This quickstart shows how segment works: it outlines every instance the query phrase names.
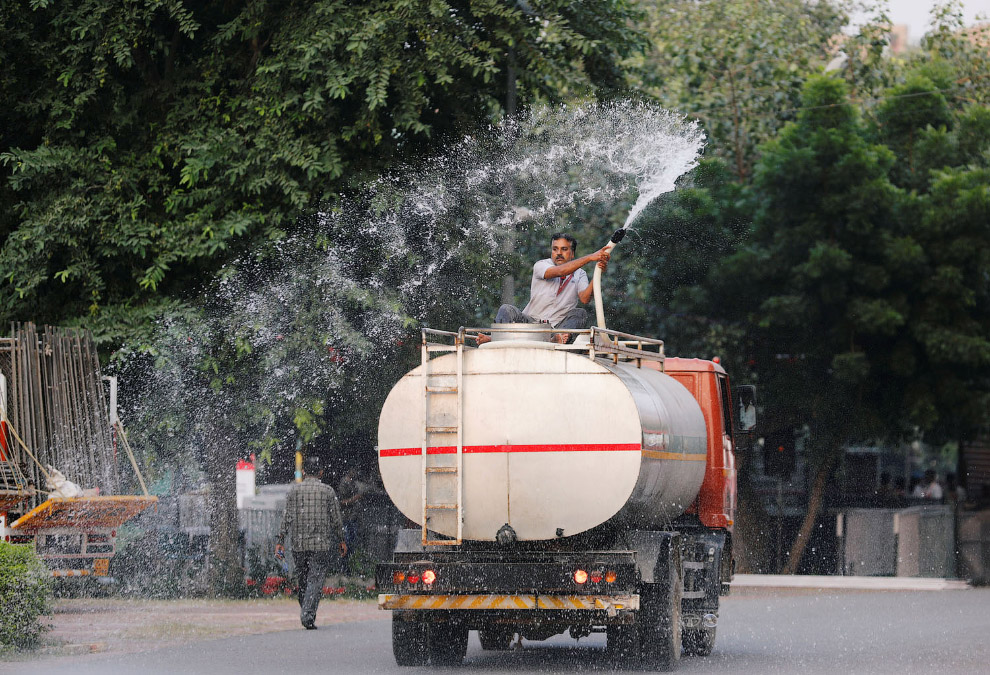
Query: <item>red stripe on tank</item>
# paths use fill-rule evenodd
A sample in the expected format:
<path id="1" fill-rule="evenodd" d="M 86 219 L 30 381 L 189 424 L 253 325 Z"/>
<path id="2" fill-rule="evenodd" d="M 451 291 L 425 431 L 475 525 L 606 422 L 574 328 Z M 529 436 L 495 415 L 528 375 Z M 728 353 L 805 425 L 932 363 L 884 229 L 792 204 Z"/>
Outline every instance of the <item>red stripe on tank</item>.
<path id="1" fill-rule="evenodd" d="M 634 443 L 628 444 L 562 444 L 522 445 L 501 445 L 465 446 L 463 450 L 465 454 L 484 453 L 550 452 L 585 452 L 589 451 L 604 452 L 641 452 L 641 445 Z M 380 449 L 379 453 L 380 457 L 392 457 L 421 455 L 422 447 L 408 448 Z M 456 446 L 432 446 L 427 449 L 427 455 L 456 454 Z"/>

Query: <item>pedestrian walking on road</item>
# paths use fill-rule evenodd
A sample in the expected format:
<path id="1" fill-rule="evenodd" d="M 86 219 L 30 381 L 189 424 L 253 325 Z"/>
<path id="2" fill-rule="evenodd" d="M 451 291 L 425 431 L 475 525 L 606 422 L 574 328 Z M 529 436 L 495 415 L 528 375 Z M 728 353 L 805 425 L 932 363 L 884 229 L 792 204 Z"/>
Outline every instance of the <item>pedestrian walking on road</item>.
<path id="1" fill-rule="evenodd" d="M 305 459 L 303 466 L 304 473 L 302 481 L 292 486 L 287 495 L 286 506 L 279 533 L 276 539 L 276 556 L 284 556 L 285 539 L 288 535 L 298 578 L 298 598 L 301 610 L 301 624 L 308 630 L 316 630 L 315 620 L 324 581 L 334 555 L 339 552 L 340 557 L 346 555 L 347 551 L 339 504 L 334 489 L 322 482 L 323 471 L 318 457 L 310 456 Z"/>

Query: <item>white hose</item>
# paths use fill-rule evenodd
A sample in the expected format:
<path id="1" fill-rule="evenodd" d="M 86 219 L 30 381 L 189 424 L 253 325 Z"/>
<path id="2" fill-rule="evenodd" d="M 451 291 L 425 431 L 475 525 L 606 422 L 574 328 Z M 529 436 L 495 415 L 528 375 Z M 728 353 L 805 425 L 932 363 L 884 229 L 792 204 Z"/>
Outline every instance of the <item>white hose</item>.
<path id="1" fill-rule="evenodd" d="M 602 298 L 601 285 L 601 275 L 602 271 L 596 262 L 593 278 L 593 291 L 595 298 L 597 324 L 600 329 L 606 328 Z M 615 231 L 604 249 L 605 252 L 610 252 L 622 239 L 626 232 L 625 227 Z"/>

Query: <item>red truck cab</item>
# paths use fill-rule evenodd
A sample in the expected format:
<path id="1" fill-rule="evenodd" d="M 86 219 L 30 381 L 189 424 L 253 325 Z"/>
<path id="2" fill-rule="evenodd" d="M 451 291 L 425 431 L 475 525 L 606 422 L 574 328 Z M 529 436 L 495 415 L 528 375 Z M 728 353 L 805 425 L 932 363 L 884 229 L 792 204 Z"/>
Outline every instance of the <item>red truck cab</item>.
<path id="1" fill-rule="evenodd" d="M 727 374 L 720 364 L 714 361 L 698 359 L 667 357 L 662 365 L 663 371 L 689 390 L 701 408 L 706 422 L 707 434 L 707 452 L 706 471 L 696 502 L 687 513 L 696 513 L 703 526 L 732 530 L 736 507 L 736 480 L 730 388 Z M 643 363 L 644 367 L 660 367 L 660 363 Z"/>

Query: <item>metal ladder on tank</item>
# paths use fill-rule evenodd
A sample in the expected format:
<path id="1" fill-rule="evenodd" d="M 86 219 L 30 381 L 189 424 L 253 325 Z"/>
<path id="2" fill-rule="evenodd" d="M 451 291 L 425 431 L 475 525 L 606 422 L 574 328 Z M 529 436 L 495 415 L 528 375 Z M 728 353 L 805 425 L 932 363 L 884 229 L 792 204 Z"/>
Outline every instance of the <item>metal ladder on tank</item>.
<path id="1" fill-rule="evenodd" d="M 463 372 L 463 340 L 460 334 L 423 328 L 421 353 L 422 361 L 422 379 L 424 402 L 424 428 L 422 450 L 422 544 L 426 546 L 449 545 L 460 545 L 463 540 Z M 431 538 L 428 523 L 432 512 L 456 511 L 456 536 L 452 538 Z M 454 425 L 440 425 L 432 418 L 434 397 L 456 396 Z M 442 384 L 437 380 L 444 379 L 449 380 L 451 373 L 432 373 L 430 367 L 433 361 L 432 353 L 456 353 L 455 385 Z M 428 447 L 447 446 L 452 437 L 457 445 L 454 466 L 430 466 L 428 460 Z M 431 478 L 438 482 L 455 481 L 453 502 L 438 502 L 430 489 Z M 431 336 L 453 337 L 454 345 L 428 342 Z"/>

